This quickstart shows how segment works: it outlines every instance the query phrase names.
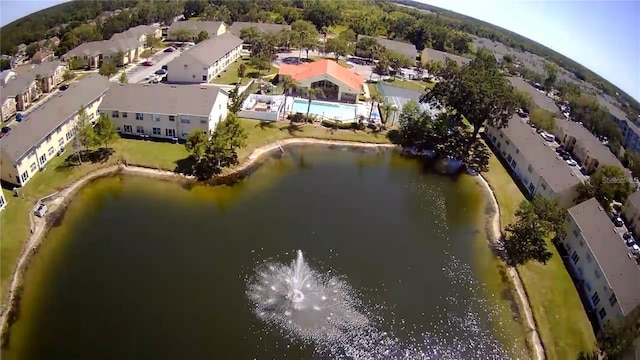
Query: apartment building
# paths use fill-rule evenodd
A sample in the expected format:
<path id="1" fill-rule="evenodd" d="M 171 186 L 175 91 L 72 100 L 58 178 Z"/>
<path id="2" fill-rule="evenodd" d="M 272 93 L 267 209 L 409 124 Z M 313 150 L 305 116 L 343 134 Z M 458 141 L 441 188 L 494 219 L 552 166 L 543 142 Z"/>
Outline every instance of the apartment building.
<path id="1" fill-rule="evenodd" d="M 413 64 L 416 60 L 418 53 L 416 46 L 410 43 L 392 40 L 382 37 L 375 37 L 363 35 L 358 35 L 357 41 L 363 38 L 371 38 L 375 40 L 383 47 L 388 50 L 399 54 L 409 59 Z"/>
<path id="2" fill-rule="evenodd" d="M 195 40 L 200 32 L 204 31 L 208 33 L 210 38 L 216 37 L 223 34 L 228 30 L 224 22 L 218 21 L 178 21 L 172 23 L 167 32 L 167 40 L 174 41 L 185 41 L 189 40 L 191 41 Z"/>
<path id="3" fill-rule="evenodd" d="M 142 137 L 150 137 L 172 139 L 186 139 L 191 131 L 198 129 L 208 133 L 215 130 L 216 125 L 227 116 L 228 93 L 217 86 L 148 84 L 114 84 L 105 96 L 99 107 L 100 113 L 110 114 L 120 134 L 138 135 Z"/>
<path id="4" fill-rule="evenodd" d="M 561 242 L 569 256 L 569 267 L 578 279 L 578 285 L 586 296 L 588 302 L 587 306 L 593 310 L 596 316 L 600 329 L 613 320 L 621 319 L 630 313 L 640 305 L 640 268 L 626 246 L 622 237 L 604 210 L 594 197 L 569 209 L 566 224 L 567 234 Z"/>
<path id="5" fill-rule="evenodd" d="M 539 195 L 558 202 L 561 207 L 568 208 L 573 206 L 578 195 L 577 188 L 584 179 L 578 169 L 571 167 L 561 158 L 557 154 L 537 132 L 518 116 L 514 115 L 510 120 L 507 128 L 498 129 L 490 126 L 486 127 L 485 135 L 497 154 L 504 159 L 529 196 L 533 197 Z"/>
<path id="6" fill-rule="evenodd" d="M 40 49 L 35 53 L 31 59 L 32 64 L 41 64 L 45 62 L 53 60 L 54 56 L 54 52 L 50 50 L 46 49 Z"/>
<path id="7" fill-rule="evenodd" d="M 1 88 L 1 98 L 0 102 L 3 108 L 3 118 L 4 116 L 4 107 L 8 105 L 7 98 L 15 98 L 16 111 L 23 111 L 41 96 L 43 92 L 50 92 L 63 82 L 63 76 L 67 68 L 64 63 L 57 61 L 52 61 L 33 66 L 23 74 L 17 76 Z"/>
<path id="8" fill-rule="evenodd" d="M 88 42 L 80 45 L 60 57 L 67 62 L 75 58 L 81 60 L 84 67 L 91 70 L 99 68 L 104 61 L 115 61 L 120 65 L 126 65 L 137 60 L 144 50 L 145 42 L 141 43 L 138 38 L 122 38 L 99 41 Z M 115 58 L 121 56 L 118 60 Z"/>
<path id="9" fill-rule="evenodd" d="M 222 35 L 203 41 L 192 48 L 184 52 L 177 58 L 168 63 L 168 68 L 167 81 L 171 83 L 206 83 L 210 81 L 223 71 L 233 62 L 241 57 L 242 43 L 241 39 L 230 33 L 226 33 Z"/>
<path id="10" fill-rule="evenodd" d="M 558 116 L 558 117 L 562 116 L 561 112 L 559 108 L 552 99 L 547 96 L 544 92 L 539 90 L 532 86 L 525 80 L 523 78 L 515 77 L 508 77 L 509 80 L 514 88 L 524 92 L 530 96 L 532 101 L 534 105 Z"/>
<path id="11" fill-rule="evenodd" d="M 640 191 L 636 191 L 629 196 L 626 200 L 622 210 L 622 214 L 625 219 L 636 237 L 640 236 Z"/>
<path id="12" fill-rule="evenodd" d="M 556 119 L 556 123 L 554 135 L 559 138 L 564 148 L 575 156 L 582 164 L 588 174 L 595 172 L 600 167 L 604 165 L 612 166 L 616 166 L 625 171 L 629 178 L 631 178 L 631 174 L 611 151 L 587 129 L 579 123 L 561 119 Z"/>
<path id="13" fill-rule="evenodd" d="M 71 84 L 66 91 L 58 93 L 27 116 L 19 125 L 14 127 L 10 133 L 4 136 L 0 144 L 0 179 L 16 185 L 23 186 L 39 171 L 44 168 L 47 162 L 58 153 L 62 152 L 65 146 L 73 139 L 75 132 L 75 124 L 79 109 L 84 108 L 90 119 L 96 118 L 98 111 L 98 106 L 111 83 L 104 77 L 97 74 L 90 74 L 85 78 Z"/>
<path id="14" fill-rule="evenodd" d="M 15 97 L 5 97 L 3 96 L 1 100 L 0 118 L 3 122 L 9 120 L 13 115 L 17 114 L 16 101 Z"/>
<path id="15" fill-rule="evenodd" d="M 117 33 L 112 36 L 109 40 L 121 40 L 134 39 L 138 41 L 142 45 L 146 44 L 147 38 L 148 36 L 152 36 L 158 39 L 162 37 L 162 30 L 159 26 L 149 25 L 140 25 L 128 29 L 121 33 Z"/>

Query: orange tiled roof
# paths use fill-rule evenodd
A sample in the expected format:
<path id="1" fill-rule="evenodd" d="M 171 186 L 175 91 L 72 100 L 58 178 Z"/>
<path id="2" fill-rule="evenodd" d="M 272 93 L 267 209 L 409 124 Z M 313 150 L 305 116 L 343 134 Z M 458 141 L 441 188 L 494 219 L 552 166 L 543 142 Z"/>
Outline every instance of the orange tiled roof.
<path id="1" fill-rule="evenodd" d="M 306 63 L 298 65 L 281 64 L 279 70 L 279 75 L 290 76 L 295 81 L 302 81 L 322 75 L 327 75 L 338 80 L 351 88 L 355 92 L 361 92 L 365 81 L 363 77 L 348 69 L 329 59 L 323 59 L 310 63 Z"/>

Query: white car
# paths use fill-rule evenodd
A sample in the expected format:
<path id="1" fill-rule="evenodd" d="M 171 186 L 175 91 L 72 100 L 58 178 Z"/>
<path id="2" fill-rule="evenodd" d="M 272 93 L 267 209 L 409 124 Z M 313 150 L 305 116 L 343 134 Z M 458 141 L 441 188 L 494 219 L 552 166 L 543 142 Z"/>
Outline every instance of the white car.
<path id="1" fill-rule="evenodd" d="M 571 166 L 576 166 L 578 165 L 576 161 L 572 159 L 568 159 L 567 161 L 566 159 L 566 163 Z"/>
<path id="2" fill-rule="evenodd" d="M 551 142 L 555 141 L 555 136 L 544 131 L 539 134 L 546 140 L 546 141 Z"/>
<path id="3" fill-rule="evenodd" d="M 633 245 L 630 249 L 631 249 L 631 253 L 634 255 L 636 255 L 640 254 L 640 246 L 636 244 L 637 245 Z"/>
<path id="4" fill-rule="evenodd" d="M 42 203 L 40 203 L 34 212 L 35 215 L 41 218 L 45 216 L 48 210 L 46 205 Z"/>

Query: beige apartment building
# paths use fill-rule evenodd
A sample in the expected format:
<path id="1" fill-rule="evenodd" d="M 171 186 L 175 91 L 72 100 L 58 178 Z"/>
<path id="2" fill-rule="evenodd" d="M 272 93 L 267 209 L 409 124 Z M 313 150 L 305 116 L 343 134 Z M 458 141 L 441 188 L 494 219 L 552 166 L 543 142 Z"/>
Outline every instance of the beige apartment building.
<path id="1" fill-rule="evenodd" d="M 23 74 L 17 76 L 0 89 L 1 93 L 1 100 L 3 111 L 3 119 L 4 115 L 5 106 L 9 106 L 11 102 L 6 99 L 13 98 L 15 102 L 16 111 L 24 111 L 45 92 L 50 92 L 59 86 L 63 81 L 64 74 L 68 68 L 64 63 L 57 61 L 53 61 L 35 65 Z"/>
<path id="2" fill-rule="evenodd" d="M 578 286 L 585 294 L 588 302 L 587 307 L 591 309 L 596 316 L 600 330 L 611 321 L 625 317 L 640 305 L 640 268 L 625 244 L 620 232 L 614 225 L 605 211 L 594 197 L 569 209 L 566 224 L 567 234 L 562 243 L 569 256 L 568 262 L 570 268 L 578 280 Z"/>
<path id="3" fill-rule="evenodd" d="M 0 112 L 0 117 L 3 122 L 6 121 L 14 115 L 16 114 L 17 110 L 16 105 L 16 101 L 15 97 L 2 97 L 2 100 Z"/>
<path id="4" fill-rule="evenodd" d="M 0 144 L 0 179 L 16 185 L 23 186 L 39 171 L 44 168 L 49 160 L 63 151 L 65 146 L 73 139 L 75 132 L 75 126 L 79 109 L 84 108 L 90 119 L 96 119 L 98 112 L 98 106 L 111 83 L 104 77 L 97 74 L 91 74 L 77 82 L 72 83 L 66 91 L 60 92 L 29 114 L 21 124 L 13 129 L 10 133 L 4 136 Z"/>
<path id="5" fill-rule="evenodd" d="M 121 39 L 116 39 L 90 42 L 81 44 L 65 54 L 61 58 L 66 61 L 76 58 L 82 61 L 85 68 L 90 69 L 98 69 L 104 61 L 110 61 L 115 60 L 115 57 L 121 55 L 122 57 L 116 61 L 121 65 L 126 65 L 137 60 L 144 50 L 144 43 L 142 43 L 136 38 L 125 38 Z"/>
<path id="6" fill-rule="evenodd" d="M 581 124 L 563 119 L 556 119 L 556 123 L 554 135 L 559 138 L 564 148 L 575 156 L 581 163 L 589 175 L 594 172 L 603 165 L 616 166 L 624 170 L 628 177 L 631 178 L 631 174 L 611 151 L 587 129 Z"/>
<path id="7" fill-rule="evenodd" d="M 561 207 L 568 208 L 573 206 L 578 196 L 577 188 L 584 179 L 577 168 L 572 168 L 563 160 L 556 153 L 534 129 L 518 116 L 514 115 L 510 120 L 508 127 L 500 129 L 489 126 L 484 130 L 488 141 L 508 165 L 510 170 L 521 183 L 527 194 L 531 197 L 539 195 L 558 202 Z"/>
<path id="8" fill-rule="evenodd" d="M 636 191 L 627 198 L 624 205 L 622 212 L 623 215 L 631 229 L 636 236 L 640 236 L 640 191 Z"/>
<path id="9" fill-rule="evenodd" d="M 226 33 L 220 36 L 203 41 L 192 48 L 186 51 L 167 65 L 167 81 L 171 83 L 207 83 L 213 79 L 227 68 L 232 63 L 241 57 L 242 43 L 241 39 L 230 33 Z"/>
<path id="10" fill-rule="evenodd" d="M 186 139 L 191 131 L 196 129 L 209 133 L 215 130 L 216 125 L 227 117 L 228 93 L 216 86 L 185 85 L 180 86 L 160 84 L 114 84 L 105 96 L 99 107 L 99 112 L 110 115 L 120 133 L 126 135 L 136 135 L 142 138 L 150 137 L 170 139 Z"/>
<path id="11" fill-rule="evenodd" d="M 177 22 L 173 22 L 167 31 L 167 40 L 174 41 L 178 41 L 195 40 L 200 32 L 204 31 L 208 33 L 210 38 L 219 36 L 227 32 L 227 28 L 223 21 L 178 21 Z"/>

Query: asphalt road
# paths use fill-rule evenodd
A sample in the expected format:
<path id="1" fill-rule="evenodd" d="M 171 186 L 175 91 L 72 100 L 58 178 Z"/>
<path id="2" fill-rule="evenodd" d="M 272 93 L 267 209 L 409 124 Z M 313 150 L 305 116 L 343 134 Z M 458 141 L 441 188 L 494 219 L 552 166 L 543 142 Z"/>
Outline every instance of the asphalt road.
<path id="1" fill-rule="evenodd" d="M 148 59 L 142 59 L 135 65 L 125 71 L 129 83 L 138 83 L 143 81 L 147 77 L 153 74 L 163 66 L 179 56 L 186 48 L 183 50 L 176 50 L 172 52 L 164 52 L 165 48 Z M 120 73 L 111 78 L 112 83 L 119 81 Z M 147 66 L 141 65 L 147 61 L 151 61 L 155 64 L 152 66 Z"/>

